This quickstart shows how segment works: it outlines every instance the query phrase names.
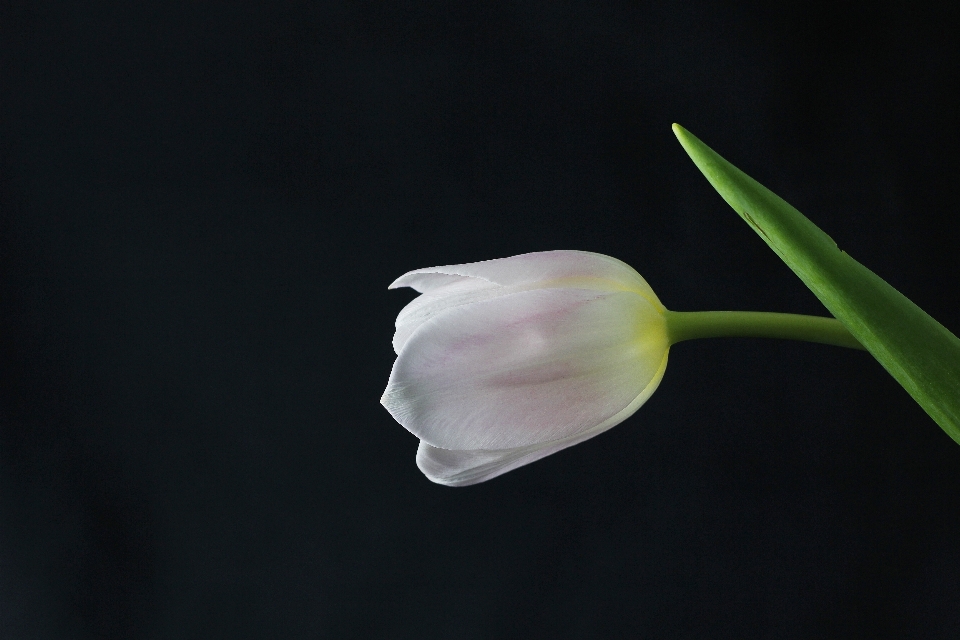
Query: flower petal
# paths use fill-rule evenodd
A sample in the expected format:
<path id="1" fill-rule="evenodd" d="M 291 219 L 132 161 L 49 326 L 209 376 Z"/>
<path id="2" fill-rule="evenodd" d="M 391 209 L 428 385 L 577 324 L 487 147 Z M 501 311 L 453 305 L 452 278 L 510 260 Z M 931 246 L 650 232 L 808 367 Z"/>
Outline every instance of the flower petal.
<path id="1" fill-rule="evenodd" d="M 454 278 L 417 297 L 402 309 L 396 320 L 396 330 L 393 340 L 393 348 L 398 355 L 409 337 L 425 321 L 448 308 L 469 304 L 508 293 L 504 288 L 484 280 L 458 276 L 443 276 L 447 278 Z"/>
<path id="2" fill-rule="evenodd" d="M 410 336 L 395 363 L 382 402 L 396 420 L 430 446 L 455 450 L 501 450 L 540 444 L 580 434 L 599 425 L 629 406 L 655 377 L 669 346 L 663 316 L 644 296 L 626 292 L 601 292 L 578 289 L 535 289 L 450 309 L 421 324 Z"/>
<path id="3" fill-rule="evenodd" d="M 658 308 L 663 310 L 663 306 L 647 282 L 629 265 L 609 256 L 583 251 L 558 250 L 523 254 L 511 257 L 457 265 L 450 265 L 414 270 L 398 278 L 389 288 L 409 286 L 420 292 L 430 292 L 453 281 L 454 276 L 476 278 L 503 286 L 527 285 L 536 283 L 543 288 L 559 287 L 593 289 L 604 291 L 633 291 L 645 297 Z"/>
<path id="4" fill-rule="evenodd" d="M 666 353 L 657 373 L 646 388 L 624 409 L 599 425 L 582 433 L 566 438 L 531 446 L 505 450 L 479 450 L 469 451 L 440 449 L 421 441 L 417 453 L 417 465 L 430 481 L 450 486 L 465 486 L 485 481 L 598 435 L 625 420 L 638 410 L 659 386 L 666 368 L 667 358 Z"/>

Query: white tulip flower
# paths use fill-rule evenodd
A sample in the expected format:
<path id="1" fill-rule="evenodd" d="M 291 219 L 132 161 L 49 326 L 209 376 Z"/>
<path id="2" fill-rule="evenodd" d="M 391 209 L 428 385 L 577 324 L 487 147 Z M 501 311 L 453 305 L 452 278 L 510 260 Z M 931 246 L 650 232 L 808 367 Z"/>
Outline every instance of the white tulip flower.
<path id="1" fill-rule="evenodd" d="M 643 278 L 627 264 L 604 255 L 579 251 L 550 251 L 461 265 L 414 270 L 397 279 L 390 288 L 409 286 L 422 293 L 399 313 L 393 344 L 398 356 L 381 401 L 395 419 L 420 439 L 416 464 L 431 481 L 458 486 L 482 482 L 602 433 L 632 415 L 655 391 L 665 372 L 669 343 L 663 305 Z"/>

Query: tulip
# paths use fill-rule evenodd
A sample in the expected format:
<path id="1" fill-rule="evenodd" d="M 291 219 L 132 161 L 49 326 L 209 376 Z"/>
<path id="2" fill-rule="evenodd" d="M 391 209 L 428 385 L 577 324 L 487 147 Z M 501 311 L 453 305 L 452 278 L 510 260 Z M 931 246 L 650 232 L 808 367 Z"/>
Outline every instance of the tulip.
<path id="1" fill-rule="evenodd" d="M 393 344 L 398 356 L 381 402 L 399 423 L 421 440 L 416 463 L 428 478 L 441 484 L 466 485 L 481 482 L 602 433 L 632 415 L 654 392 L 664 373 L 669 345 L 662 305 L 646 281 L 628 265 L 608 256 L 578 251 L 551 251 L 469 264 L 420 269 L 401 276 L 389 288 L 409 286 L 422 293 L 399 313 Z"/>
<path id="2" fill-rule="evenodd" d="M 736 312 L 677 313 L 666 309 L 645 280 L 627 264 L 608 256 L 580 251 L 548 251 L 467 264 L 418 269 L 401 276 L 389 288 L 410 287 L 422 293 L 398 314 L 393 344 L 397 357 L 381 402 L 399 423 L 420 439 L 416 464 L 430 480 L 444 485 L 463 486 L 482 482 L 593 437 L 626 420 L 644 404 L 662 381 L 671 344 L 685 339 L 721 335 L 772 335 L 860 347 L 834 319 Z"/>

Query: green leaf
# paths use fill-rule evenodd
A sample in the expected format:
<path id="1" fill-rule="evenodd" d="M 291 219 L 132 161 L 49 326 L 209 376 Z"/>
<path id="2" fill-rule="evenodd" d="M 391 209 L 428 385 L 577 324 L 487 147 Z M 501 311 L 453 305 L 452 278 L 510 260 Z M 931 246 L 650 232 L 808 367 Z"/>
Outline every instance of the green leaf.
<path id="1" fill-rule="evenodd" d="M 832 239 L 792 206 L 731 164 L 679 125 L 673 124 L 673 130 L 686 152 L 720 195 L 764 240 L 862 344 L 909 393 L 955 442 L 960 443 L 960 340 L 944 327 L 885 281 L 837 247 Z"/>

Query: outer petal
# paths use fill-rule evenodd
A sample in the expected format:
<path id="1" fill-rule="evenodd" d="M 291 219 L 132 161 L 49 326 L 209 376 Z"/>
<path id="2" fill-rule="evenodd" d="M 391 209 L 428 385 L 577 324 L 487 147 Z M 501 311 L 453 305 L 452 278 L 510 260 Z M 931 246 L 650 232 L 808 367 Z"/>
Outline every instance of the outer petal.
<path id="1" fill-rule="evenodd" d="M 663 310 L 663 306 L 646 281 L 629 265 L 607 255 L 581 251 L 560 250 L 524 254 L 506 258 L 456 265 L 449 265 L 415 270 L 403 275 L 390 285 L 390 289 L 408 286 L 420 292 L 430 292 L 453 281 L 452 276 L 475 278 L 506 287 L 510 286 L 535 284 L 543 288 L 561 287 L 591 289 L 606 291 L 632 291 L 646 298 L 659 309 Z"/>
<path id="2" fill-rule="evenodd" d="M 395 363 L 382 402 L 396 420 L 430 446 L 456 450 L 500 450 L 537 445 L 582 434 L 618 414 L 644 391 L 656 375 L 669 346 L 663 316 L 644 296 L 626 292 L 609 293 L 577 289 L 535 289 L 450 309 L 421 324 L 408 340 Z"/>
<path id="3" fill-rule="evenodd" d="M 537 445 L 505 450 L 483 450 L 467 451 L 440 449 L 421 441 L 416 458 L 418 467 L 431 481 L 451 486 L 463 486 L 480 483 L 593 437 L 615 426 L 629 417 L 653 394 L 662 379 L 667 363 L 666 353 L 660 367 L 652 382 L 627 407 L 601 424 L 578 435 Z"/>
<path id="4" fill-rule="evenodd" d="M 393 345 L 395 352 L 399 354 L 407 340 L 418 327 L 435 315 L 449 308 L 465 305 L 510 293 L 510 290 L 484 280 L 459 276 L 442 276 L 451 279 L 430 289 L 430 291 L 419 296 L 402 309 L 397 318 Z"/>

